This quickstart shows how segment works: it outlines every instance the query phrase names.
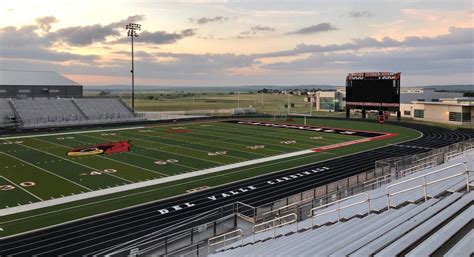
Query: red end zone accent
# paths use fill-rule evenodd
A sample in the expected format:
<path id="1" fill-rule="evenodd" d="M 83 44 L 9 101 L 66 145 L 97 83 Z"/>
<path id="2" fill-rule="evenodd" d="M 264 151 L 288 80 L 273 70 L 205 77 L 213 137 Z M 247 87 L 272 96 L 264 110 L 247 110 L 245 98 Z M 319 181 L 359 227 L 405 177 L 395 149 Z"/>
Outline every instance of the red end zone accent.
<path id="1" fill-rule="evenodd" d="M 311 149 L 311 151 L 318 152 L 342 147 L 371 141 L 379 140 L 395 136 L 398 134 L 390 133 L 385 133 L 381 135 L 376 137 L 359 139 L 345 142 L 329 145 Z"/>

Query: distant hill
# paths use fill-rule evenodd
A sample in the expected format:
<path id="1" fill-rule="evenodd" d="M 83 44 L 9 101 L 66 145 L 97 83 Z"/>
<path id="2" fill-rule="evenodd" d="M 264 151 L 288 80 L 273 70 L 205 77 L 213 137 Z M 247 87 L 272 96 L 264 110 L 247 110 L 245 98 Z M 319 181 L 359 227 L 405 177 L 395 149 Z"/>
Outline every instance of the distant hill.
<path id="1" fill-rule="evenodd" d="M 293 90 L 316 89 L 321 89 L 326 90 L 330 89 L 335 90 L 337 86 L 331 85 L 291 85 L 287 86 L 267 85 L 258 85 L 236 86 L 211 86 L 207 87 L 185 86 L 150 86 L 138 85 L 134 87 L 136 91 L 148 92 L 153 91 L 176 92 L 184 91 L 185 92 L 254 92 L 264 88 L 278 90 Z M 418 86 L 424 88 L 434 88 L 438 91 L 470 92 L 474 92 L 474 85 L 428 85 L 424 86 Z M 123 92 L 132 90 L 130 85 L 106 85 L 104 86 L 84 86 L 84 91 L 112 91 Z"/>
<path id="2" fill-rule="evenodd" d="M 251 85 L 247 86 L 225 86 L 202 87 L 196 87 L 188 86 L 190 87 L 178 86 L 135 86 L 135 91 L 160 91 L 177 92 L 181 91 L 190 92 L 235 92 L 239 91 L 244 92 L 252 92 L 260 90 L 264 88 L 268 89 L 287 90 L 291 89 L 296 90 L 313 89 L 335 89 L 335 86 L 329 85 L 302 85 L 286 86 L 264 85 Z M 108 85 L 104 86 L 84 86 L 85 91 L 130 91 L 132 87 L 129 85 Z"/>

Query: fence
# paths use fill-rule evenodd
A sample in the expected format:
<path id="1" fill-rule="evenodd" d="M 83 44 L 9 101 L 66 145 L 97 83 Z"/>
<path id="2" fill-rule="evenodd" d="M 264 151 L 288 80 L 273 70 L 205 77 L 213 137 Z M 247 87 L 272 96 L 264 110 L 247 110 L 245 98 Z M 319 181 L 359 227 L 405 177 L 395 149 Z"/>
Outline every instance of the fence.
<path id="1" fill-rule="evenodd" d="M 59 126 L 82 125 L 119 122 L 144 120 L 144 114 L 135 114 L 113 113 L 102 113 L 104 114 L 92 115 L 86 117 L 82 117 L 78 115 L 58 116 L 50 115 L 39 118 L 31 119 L 23 119 L 21 124 L 25 127 L 42 127 Z"/>

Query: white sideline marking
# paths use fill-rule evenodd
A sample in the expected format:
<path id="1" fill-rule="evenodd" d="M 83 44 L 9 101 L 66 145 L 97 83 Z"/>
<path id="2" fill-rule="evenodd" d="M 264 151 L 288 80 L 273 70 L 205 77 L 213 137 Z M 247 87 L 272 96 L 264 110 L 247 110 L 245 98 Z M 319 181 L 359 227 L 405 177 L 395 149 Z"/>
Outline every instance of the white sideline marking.
<path id="1" fill-rule="evenodd" d="M 53 199 L 35 203 L 18 206 L 0 210 L 0 216 L 4 216 L 13 214 L 61 204 L 105 195 L 115 193 L 131 190 L 154 185 L 166 183 L 188 178 L 209 174 L 231 169 L 277 160 L 311 153 L 318 154 L 309 149 L 300 151 L 252 160 L 206 169 L 157 179 L 119 186 L 112 188 L 104 189 Z"/>
<path id="2" fill-rule="evenodd" d="M 139 126 L 135 127 L 128 127 L 124 128 L 108 129 L 95 130 L 79 131 L 70 132 L 52 133 L 48 134 L 30 135 L 20 136 L 4 137 L 0 137 L 0 140 L 16 139 L 29 138 L 39 137 L 54 136 L 64 135 L 79 134 L 91 133 L 100 132 L 104 132 L 115 131 L 126 130 L 141 129 L 146 128 L 143 126 Z"/>

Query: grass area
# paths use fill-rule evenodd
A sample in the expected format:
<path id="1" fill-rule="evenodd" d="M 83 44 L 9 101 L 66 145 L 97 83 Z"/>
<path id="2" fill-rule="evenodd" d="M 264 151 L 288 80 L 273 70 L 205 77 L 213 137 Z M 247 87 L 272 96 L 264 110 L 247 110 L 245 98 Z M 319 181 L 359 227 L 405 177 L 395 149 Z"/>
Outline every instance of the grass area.
<path id="1" fill-rule="evenodd" d="M 289 109 L 293 112 L 309 112 L 310 104 L 304 101 L 304 96 L 294 95 L 286 95 L 251 93 L 239 93 L 235 92 L 231 93 L 161 93 L 150 92 L 146 93 L 136 93 L 135 106 L 138 111 L 174 111 L 197 110 L 210 110 L 227 109 L 241 107 L 251 107 L 256 108 L 258 112 L 262 113 L 264 112 L 269 113 L 282 112 L 286 113 L 286 106 L 289 98 L 290 104 L 294 105 Z M 123 99 L 129 104 L 131 103 L 129 94 L 122 94 Z"/>
<path id="2" fill-rule="evenodd" d="M 221 122 L 203 122 L 155 126 L 143 129 L 108 132 L 95 132 L 65 136 L 51 136 L 15 139 L 16 143 L 10 144 L 3 139 L 0 144 L 0 175 L 18 185 L 23 182 L 35 180 L 36 185 L 28 187 L 19 186 L 12 190 L 1 191 L 0 206 L 21 204 L 49 199 L 82 192 L 180 174 L 197 170 L 285 153 L 357 139 L 359 137 L 324 133 L 243 125 Z M 6 236 L 97 214 L 182 194 L 187 190 L 203 186 L 212 187 L 273 172 L 277 172 L 343 155 L 357 152 L 418 137 L 419 133 L 413 130 L 391 125 L 384 125 L 383 131 L 399 134 L 395 137 L 329 150 L 324 152 L 307 154 L 223 171 L 153 186 L 93 198 L 1 217 L 0 222 L 0 236 Z M 73 158 L 65 156 L 68 149 L 110 141 L 132 140 L 133 147 L 130 152 L 110 155 L 99 155 Z M 308 124 L 321 126 L 363 130 L 379 131 L 383 128 L 379 124 L 340 120 L 308 119 Z M 188 129 L 191 133 L 166 133 L 171 128 Z M 162 165 L 155 164 L 155 160 L 178 160 Z M 265 148 L 253 149 L 247 147 L 264 144 Z M 292 123 L 301 124 L 303 119 L 294 119 Z M 217 152 L 226 152 L 226 155 L 208 155 Z M 294 144 L 282 144 L 281 142 L 293 140 Z M 315 136 L 322 136 L 320 140 L 310 140 Z M 103 171 L 114 169 L 112 174 Z M 9 183 L 4 178 L 0 183 Z M 16 172 L 21 168 L 22 172 Z"/>

